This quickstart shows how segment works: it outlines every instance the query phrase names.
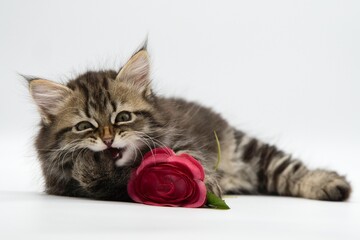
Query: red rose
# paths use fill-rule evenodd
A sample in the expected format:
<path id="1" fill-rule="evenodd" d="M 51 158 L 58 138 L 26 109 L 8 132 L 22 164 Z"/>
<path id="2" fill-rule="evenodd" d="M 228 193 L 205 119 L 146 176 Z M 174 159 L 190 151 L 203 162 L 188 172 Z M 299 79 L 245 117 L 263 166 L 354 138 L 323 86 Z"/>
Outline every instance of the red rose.
<path id="1" fill-rule="evenodd" d="M 170 148 L 158 148 L 153 150 L 145 155 L 141 164 L 137 169 L 132 172 L 128 186 L 128 195 L 136 202 L 152 205 L 163 206 L 170 206 L 194 208 L 203 206 L 206 201 L 206 188 L 204 182 L 204 170 L 200 163 L 191 156 L 187 154 L 176 155 Z"/>

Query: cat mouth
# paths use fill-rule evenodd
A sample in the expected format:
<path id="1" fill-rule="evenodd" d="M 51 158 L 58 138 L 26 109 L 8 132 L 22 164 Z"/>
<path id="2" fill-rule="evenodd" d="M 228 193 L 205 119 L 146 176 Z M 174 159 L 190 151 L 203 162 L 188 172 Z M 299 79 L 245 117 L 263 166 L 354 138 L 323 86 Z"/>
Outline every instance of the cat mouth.
<path id="1" fill-rule="evenodd" d="M 125 149 L 126 148 L 109 148 L 104 151 L 106 152 L 111 156 L 113 160 L 116 160 L 122 158 L 123 153 Z"/>

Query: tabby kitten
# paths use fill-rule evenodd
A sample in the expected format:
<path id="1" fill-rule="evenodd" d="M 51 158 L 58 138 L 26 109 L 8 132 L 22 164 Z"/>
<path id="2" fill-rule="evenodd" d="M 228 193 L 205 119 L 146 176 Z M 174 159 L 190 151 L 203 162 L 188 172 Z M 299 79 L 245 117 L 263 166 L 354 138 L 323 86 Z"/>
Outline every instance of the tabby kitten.
<path id="1" fill-rule="evenodd" d="M 323 170 L 310 170 L 301 162 L 273 146 L 251 137 L 229 125 L 220 115 L 207 108 L 186 100 L 157 96 L 152 92 L 149 73 L 149 58 L 145 46 L 132 56 L 119 72 L 111 71 L 88 72 L 69 82 L 65 85 L 42 79 L 29 79 L 30 92 L 38 107 L 41 117 L 41 128 L 36 140 L 36 146 L 46 186 L 46 192 L 50 194 L 109 200 L 129 200 L 126 188 L 131 170 L 140 164 L 143 154 L 153 148 L 166 146 L 172 148 L 176 152 L 186 152 L 195 157 L 204 167 L 206 176 L 205 181 L 208 189 L 218 195 L 225 194 L 266 194 L 301 197 L 320 200 L 343 201 L 349 197 L 351 188 L 346 179 L 335 172 Z M 217 160 L 217 149 L 213 131 L 218 135 L 222 151 L 222 160 L 216 172 L 214 166 Z"/>

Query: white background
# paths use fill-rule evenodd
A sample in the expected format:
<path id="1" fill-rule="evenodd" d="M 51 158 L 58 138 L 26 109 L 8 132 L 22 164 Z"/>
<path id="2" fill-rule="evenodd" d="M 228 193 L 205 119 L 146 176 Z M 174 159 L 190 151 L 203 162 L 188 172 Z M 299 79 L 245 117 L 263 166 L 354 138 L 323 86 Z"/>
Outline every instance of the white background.
<path id="1" fill-rule="evenodd" d="M 272 1 L 133 1 L 37 1 L 0 1 L 0 124 L 0 191 L 42 191 L 41 174 L 32 145 L 32 137 L 36 134 L 39 117 L 27 91 L 26 85 L 18 74 L 35 75 L 58 81 L 65 81 L 88 69 L 119 68 L 148 35 L 153 69 L 152 73 L 155 91 L 170 96 L 179 96 L 198 101 L 217 110 L 234 125 L 264 140 L 275 144 L 301 158 L 310 166 L 333 169 L 347 175 L 354 188 L 354 194 L 350 201 L 355 203 L 360 190 L 360 13 L 360 2 L 339 0 L 307 1 L 276 0 Z M 339 221 L 352 212 L 346 205 L 337 205 Z M 35 198 L 36 206 L 30 214 L 34 217 L 44 205 Z M 324 209 L 319 212 L 331 214 L 325 203 L 314 205 Z M 242 198 L 245 206 L 252 207 L 253 199 Z M 335 222 L 322 229 L 336 229 L 339 223 Z M 13 195 L 10 200 L 26 197 L 23 195 Z M 343 223 L 352 222 L 352 217 L 345 218 Z M 289 199 L 273 205 L 280 207 Z M 251 217 L 253 213 L 250 209 L 245 217 Z M 265 219 L 259 212 L 260 222 Z M 307 220 L 306 211 L 301 219 Z M 31 228 L 24 219 L 23 225 Z M 254 224 L 250 230 L 257 232 Z M 16 218 L 12 229 L 16 229 Z M 322 232 L 314 227 L 314 232 Z M 55 222 L 55 227 L 62 223 Z"/>
<path id="2" fill-rule="evenodd" d="M 323 239 L 360 239 L 359 225 L 360 219 L 360 176 L 360 1 L 333 0 L 313 1 L 269 0 L 233 1 L 133 1 L 94 1 L 0 0 L 0 239 L 71 239 L 76 238 L 97 239 L 107 236 L 116 239 L 212 239 L 227 236 L 245 239 Z M 244 196 L 225 199 L 232 209 L 226 212 L 204 209 L 158 208 L 137 204 L 95 201 L 42 195 L 42 180 L 32 140 L 38 129 L 39 116 L 29 96 L 26 84 L 19 74 L 33 75 L 64 82 L 89 69 L 119 68 L 148 35 L 152 64 L 152 74 L 155 91 L 170 96 L 179 96 L 198 101 L 217 110 L 234 125 L 303 159 L 309 166 L 333 169 L 347 175 L 353 186 L 353 195 L 348 203 L 336 203 L 287 198 Z"/>

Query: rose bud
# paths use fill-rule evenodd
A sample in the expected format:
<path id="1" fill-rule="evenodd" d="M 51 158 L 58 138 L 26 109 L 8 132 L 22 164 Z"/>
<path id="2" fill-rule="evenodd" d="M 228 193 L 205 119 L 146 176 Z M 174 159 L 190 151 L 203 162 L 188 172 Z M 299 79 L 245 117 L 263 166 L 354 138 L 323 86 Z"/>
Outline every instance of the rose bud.
<path id="1" fill-rule="evenodd" d="M 128 195 L 136 202 L 150 205 L 163 206 L 187 207 L 191 208 L 202 207 L 206 201 L 206 188 L 204 182 L 204 172 L 203 168 L 199 162 L 191 156 L 187 154 L 176 155 L 170 148 L 156 148 L 146 154 L 140 166 L 132 172 L 128 186 Z"/>

